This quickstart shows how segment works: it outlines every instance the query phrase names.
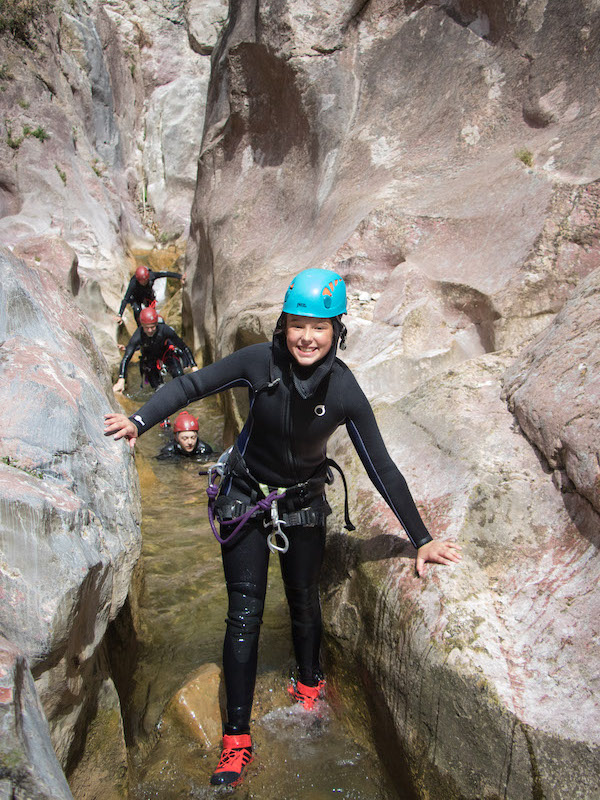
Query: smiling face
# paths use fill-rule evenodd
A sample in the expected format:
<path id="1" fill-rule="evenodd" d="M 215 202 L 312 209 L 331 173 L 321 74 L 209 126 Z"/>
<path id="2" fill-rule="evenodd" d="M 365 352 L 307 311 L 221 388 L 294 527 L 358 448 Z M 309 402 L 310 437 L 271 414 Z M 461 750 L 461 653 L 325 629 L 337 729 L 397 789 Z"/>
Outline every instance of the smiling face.
<path id="1" fill-rule="evenodd" d="M 325 357 L 330 350 L 333 342 L 333 326 L 330 319 L 293 315 L 288 315 L 286 322 L 286 343 L 289 351 L 300 366 L 311 366 Z"/>
<path id="2" fill-rule="evenodd" d="M 198 433 L 194 431 L 183 431 L 175 434 L 175 438 L 181 449 L 188 453 L 193 451 L 198 439 Z"/>

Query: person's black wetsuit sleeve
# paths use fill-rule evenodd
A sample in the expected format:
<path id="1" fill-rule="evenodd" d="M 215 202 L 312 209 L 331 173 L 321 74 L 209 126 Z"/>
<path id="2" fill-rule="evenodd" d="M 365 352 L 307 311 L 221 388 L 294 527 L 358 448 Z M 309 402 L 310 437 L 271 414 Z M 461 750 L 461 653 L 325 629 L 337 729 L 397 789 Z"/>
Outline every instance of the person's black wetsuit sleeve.
<path id="1" fill-rule="evenodd" d="M 156 272 L 152 271 L 152 280 L 165 277 L 169 278 L 173 278 L 181 280 L 182 276 L 181 273 L 166 271 L 162 271 Z"/>
<path id="2" fill-rule="evenodd" d="M 134 353 L 141 345 L 141 338 L 140 329 L 138 328 L 132 336 L 125 350 L 123 358 L 121 362 L 118 378 L 125 378 L 128 364 Z"/>
<path id="3" fill-rule="evenodd" d="M 141 434 L 159 422 L 192 402 L 236 386 L 252 386 L 248 371 L 248 365 L 252 359 L 248 357 L 248 352 L 253 346 L 237 351 L 217 362 L 192 373 L 178 377 L 165 384 L 149 401 L 130 417 Z"/>
<path id="4" fill-rule="evenodd" d="M 197 366 L 193 354 L 187 345 L 170 326 L 164 326 L 169 339 L 184 355 L 186 362 L 185 366 Z"/>
<path id="5" fill-rule="evenodd" d="M 346 414 L 346 427 L 355 448 L 372 482 L 401 524 L 416 549 L 432 540 L 415 504 L 406 481 L 387 451 L 370 404 L 351 372 L 348 370 L 342 383 L 342 400 Z"/>
<path id="6" fill-rule="evenodd" d="M 133 288 L 135 283 L 135 277 L 131 277 L 129 284 L 122 301 L 119 309 L 118 316 L 122 316 L 128 303 L 131 301 L 132 297 Z"/>

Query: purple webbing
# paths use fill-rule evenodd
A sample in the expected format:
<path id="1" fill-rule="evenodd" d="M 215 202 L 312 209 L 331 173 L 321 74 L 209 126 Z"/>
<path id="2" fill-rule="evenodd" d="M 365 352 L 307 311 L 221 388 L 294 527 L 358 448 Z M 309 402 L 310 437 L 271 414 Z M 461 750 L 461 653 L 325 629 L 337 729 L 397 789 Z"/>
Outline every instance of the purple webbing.
<path id="1" fill-rule="evenodd" d="M 285 497 L 286 491 L 280 493 L 275 489 L 264 498 L 258 501 L 258 503 L 247 511 L 241 516 L 225 521 L 221 521 L 220 525 L 230 525 L 237 524 L 234 530 L 225 538 L 221 537 L 215 525 L 214 514 L 214 501 L 220 488 L 214 484 L 209 484 L 206 490 L 209 498 L 208 507 L 208 516 L 212 531 L 215 537 L 220 544 L 228 544 L 232 542 L 252 516 L 258 511 L 266 511 L 270 509 L 273 500 Z"/>

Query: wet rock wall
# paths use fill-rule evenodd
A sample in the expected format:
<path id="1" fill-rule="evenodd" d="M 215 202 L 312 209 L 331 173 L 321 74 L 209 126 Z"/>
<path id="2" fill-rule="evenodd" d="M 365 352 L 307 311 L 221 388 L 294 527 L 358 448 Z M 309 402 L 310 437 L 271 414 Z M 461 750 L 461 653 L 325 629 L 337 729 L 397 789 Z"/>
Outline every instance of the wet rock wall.
<path id="1" fill-rule="evenodd" d="M 122 797 L 126 793 L 127 765 L 121 709 L 105 633 L 125 602 L 140 549 L 140 512 L 135 470 L 123 447 L 102 438 L 102 414 L 114 407 L 108 367 L 120 361 L 114 316 L 138 256 L 160 270 L 184 237 L 194 188 L 212 46 L 227 9 L 224 3 L 212 2 L 53 0 L 41 4 L 26 31 L 12 36 L 5 26 L 0 37 L 0 111 L 3 123 L 0 139 L 0 381 L 5 411 L 0 446 L 0 575 L 2 652 L 0 710 L 1 796 L 58 798 L 71 796 L 61 769 L 67 769 L 76 796 L 89 796 L 95 779 L 104 797 Z M 13 4 L 5 4 L 2 15 L 13 14 Z"/>
<path id="2" fill-rule="evenodd" d="M 35 271 L 3 249 L 0 253 L 1 402 L 5 411 L 0 449 L 0 593 L 2 597 L 3 673 L 5 683 L 0 709 L 4 733 L 1 752 L 3 773 L 19 797 L 70 797 L 59 768 L 67 767 L 80 746 L 79 738 L 106 698 L 118 709 L 118 699 L 101 645 L 107 628 L 125 602 L 141 547 L 139 498 L 136 473 L 130 454 L 103 435 L 101 419 L 114 406 L 108 369 L 73 298 L 57 287 L 54 275 L 41 268 Z"/>

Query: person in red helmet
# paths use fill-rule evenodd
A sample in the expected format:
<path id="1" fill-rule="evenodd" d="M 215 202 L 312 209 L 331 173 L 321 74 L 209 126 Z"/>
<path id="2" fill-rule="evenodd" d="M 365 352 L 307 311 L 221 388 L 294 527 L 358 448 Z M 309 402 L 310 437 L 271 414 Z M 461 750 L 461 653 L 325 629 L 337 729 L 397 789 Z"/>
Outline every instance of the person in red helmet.
<path id="1" fill-rule="evenodd" d="M 156 457 L 160 460 L 167 460 L 192 459 L 198 461 L 206 461 L 214 452 L 211 446 L 199 438 L 199 420 L 187 411 L 183 411 L 178 416 L 173 425 L 173 440 L 164 446 Z"/>
<path id="2" fill-rule="evenodd" d="M 184 367 L 191 367 L 195 371 L 197 366 L 191 350 L 172 328 L 160 320 L 156 308 L 150 307 L 140 311 L 140 324 L 127 345 L 120 367 L 118 380 L 113 387 L 114 392 L 124 392 L 127 367 L 135 351 L 139 349 L 141 353 L 140 366 L 142 385 L 147 382 L 156 390 L 163 382 L 163 370 L 166 369 L 173 378 L 184 374 Z"/>
<path id="3" fill-rule="evenodd" d="M 131 304 L 136 322 L 139 326 L 140 322 L 139 318 L 142 308 L 151 306 L 156 300 L 153 288 L 153 283 L 159 278 L 167 277 L 180 280 L 183 286 L 185 283 L 185 276 L 179 273 L 166 271 L 155 272 L 143 265 L 139 265 L 131 279 L 120 306 L 117 318 L 118 324 L 123 324 L 123 314 L 128 303 Z"/>
<path id="4" fill-rule="evenodd" d="M 219 458 L 221 482 L 209 485 L 209 520 L 219 519 L 221 552 L 228 595 L 227 623 L 223 651 L 223 667 L 227 700 L 222 755 L 210 781 L 214 785 L 237 785 L 254 756 L 250 729 L 260 635 L 271 552 L 278 556 L 290 613 L 292 639 L 298 672 L 290 690 L 291 698 L 309 712 L 323 695 L 324 683 L 320 660 L 322 629 L 319 581 L 325 546 L 326 520 L 331 511 L 325 492 L 336 466 L 327 456 L 327 441 L 340 426 L 344 426 L 366 472 L 415 548 L 417 575 L 425 575 L 427 561 L 447 565 L 460 562 L 460 546 L 450 540 L 432 539 L 401 473 L 388 452 L 368 400 L 349 367 L 337 355 L 338 346 L 343 349 L 347 332 L 341 317 L 348 311 L 344 279 L 332 270 L 307 269 L 298 274 L 289 285 L 272 341 L 247 346 L 198 371 L 170 382 L 129 417 L 114 413 L 105 414 L 105 435 L 127 440 L 132 448 L 137 437 L 169 415 L 195 401 L 236 386 L 247 388 L 250 398 L 247 420 L 227 456 Z M 346 508 L 346 528 L 353 530 Z"/>

